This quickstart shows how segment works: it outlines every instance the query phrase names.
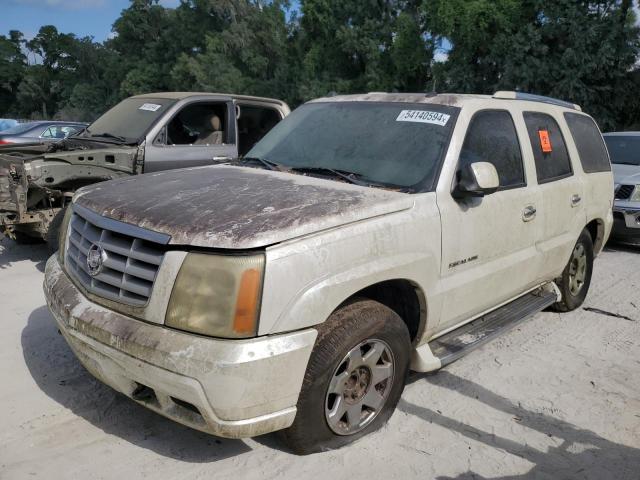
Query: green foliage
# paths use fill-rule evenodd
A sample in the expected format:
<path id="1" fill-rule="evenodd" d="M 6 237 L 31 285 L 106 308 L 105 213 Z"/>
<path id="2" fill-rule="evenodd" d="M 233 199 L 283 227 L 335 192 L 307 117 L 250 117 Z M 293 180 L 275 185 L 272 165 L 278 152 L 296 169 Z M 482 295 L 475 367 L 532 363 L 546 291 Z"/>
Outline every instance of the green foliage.
<path id="1" fill-rule="evenodd" d="M 132 0 L 113 25 L 113 37 L 104 43 L 59 32 L 53 25 L 43 26 L 34 38 L 27 41 L 19 31 L 0 37 L 0 116 L 53 117 L 90 121 L 125 96 L 151 91 L 178 90 L 216 91 L 279 97 L 294 105 L 331 92 L 344 93 L 371 91 L 426 91 L 436 86 L 438 91 L 488 93 L 501 89 L 514 89 L 562 98 L 579 103 L 607 129 L 628 127 L 640 124 L 640 74 L 639 63 L 640 37 L 630 0 L 579 1 L 511 0 L 300 0 L 294 13 L 288 0 L 182 0 L 176 9 L 165 8 L 156 0 Z M 447 45 L 447 61 L 434 62 L 435 47 Z"/>

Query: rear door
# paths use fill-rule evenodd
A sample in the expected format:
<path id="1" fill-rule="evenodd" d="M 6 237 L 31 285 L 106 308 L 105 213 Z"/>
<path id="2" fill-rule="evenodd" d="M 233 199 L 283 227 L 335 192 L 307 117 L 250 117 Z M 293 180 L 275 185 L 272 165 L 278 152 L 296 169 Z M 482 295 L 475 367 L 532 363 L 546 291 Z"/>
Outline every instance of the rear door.
<path id="1" fill-rule="evenodd" d="M 480 110 L 471 118 L 459 156 L 456 177 L 464 163 L 489 162 L 496 167 L 500 180 L 500 188 L 496 193 L 480 198 L 455 199 L 451 194 L 451 183 L 438 186 L 438 202 L 442 226 L 442 271 L 443 305 L 439 330 L 446 330 L 513 298 L 536 284 L 540 259 L 535 246 L 540 233 L 540 222 L 536 212 L 541 199 L 533 175 L 531 160 L 524 155 L 520 143 L 527 141 L 526 130 L 521 120 L 517 124 L 511 111 L 503 110 Z"/>
<path id="2" fill-rule="evenodd" d="M 178 110 L 164 119 L 160 129 L 154 129 L 147 139 L 145 150 L 144 169 L 145 173 L 156 171 L 214 164 L 230 160 L 237 157 L 236 132 L 236 117 L 234 105 L 231 101 L 220 101 L 205 100 L 189 102 Z M 213 118 L 217 118 L 215 128 Z"/>
<path id="3" fill-rule="evenodd" d="M 586 224 L 584 205 L 584 187 L 579 170 L 573 164 L 565 139 L 571 134 L 560 127 L 565 123 L 560 115 L 548 113 L 525 111 L 523 115 L 529 138 L 529 146 L 535 161 L 536 175 L 541 195 L 541 199 L 539 211 L 542 223 L 542 237 L 537 245 L 544 257 L 540 274 L 540 278 L 545 280 L 562 272 L 567 262 L 581 230 Z"/>

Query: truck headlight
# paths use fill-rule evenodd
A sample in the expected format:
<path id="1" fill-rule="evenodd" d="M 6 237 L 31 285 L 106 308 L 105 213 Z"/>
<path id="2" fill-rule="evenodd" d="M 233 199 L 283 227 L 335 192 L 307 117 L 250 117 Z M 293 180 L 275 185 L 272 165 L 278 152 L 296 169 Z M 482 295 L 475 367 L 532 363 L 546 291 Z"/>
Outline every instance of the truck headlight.
<path id="1" fill-rule="evenodd" d="M 630 201 L 635 202 L 640 202 L 640 185 L 636 185 L 635 188 L 635 189 L 630 198 Z"/>
<path id="2" fill-rule="evenodd" d="M 226 255 L 189 253 L 185 259 L 177 277 L 170 299 L 165 320 L 165 325 L 178 329 L 210 336 L 229 338 L 248 338 L 256 335 L 265 259 L 263 255 Z"/>
<path id="3" fill-rule="evenodd" d="M 69 227 L 70 221 L 73 211 L 72 205 L 70 203 L 66 208 L 62 223 L 61 222 L 58 237 L 58 258 L 60 265 L 64 265 L 64 259 L 66 247 L 67 238 Z"/>

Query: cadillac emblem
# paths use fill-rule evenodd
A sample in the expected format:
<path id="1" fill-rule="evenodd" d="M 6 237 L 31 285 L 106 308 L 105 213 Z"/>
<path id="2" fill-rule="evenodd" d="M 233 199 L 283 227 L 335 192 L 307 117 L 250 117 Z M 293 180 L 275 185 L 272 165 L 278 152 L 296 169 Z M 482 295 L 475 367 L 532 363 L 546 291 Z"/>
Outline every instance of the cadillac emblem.
<path id="1" fill-rule="evenodd" d="M 106 259 L 106 253 L 102 247 L 94 243 L 89 249 L 87 256 L 86 262 L 89 275 L 96 276 L 100 274 L 103 268 L 103 264 Z"/>

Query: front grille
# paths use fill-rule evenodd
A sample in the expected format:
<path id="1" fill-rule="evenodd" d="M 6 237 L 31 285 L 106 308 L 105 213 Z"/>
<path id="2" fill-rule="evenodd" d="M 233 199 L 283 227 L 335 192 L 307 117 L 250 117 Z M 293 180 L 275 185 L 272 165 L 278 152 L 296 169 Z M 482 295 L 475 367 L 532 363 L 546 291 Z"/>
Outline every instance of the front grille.
<path id="1" fill-rule="evenodd" d="M 632 195 L 635 189 L 635 185 L 621 185 L 617 190 L 615 196 L 616 199 L 621 200 L 628 200 Z"/>
<path id="2" fill-rule="evenodd" d="M 67 239 L 67 249 L 65 255 L 65 266 L 68 272 L 89 292 L 107 299 L 135 306 L 145 306 L 151 295 L 156 276 L 164 256 L 163 245 L 151 241 L 98 226 L 90 214 L 79 208 L 75 208 L 70 221 Z M 90 275 L 87 257 L 89 250 L 95 245 L 102 248 L 102 267 L 98 274 Z M 110 221 L 111 226 L 121 222 Z"/>

